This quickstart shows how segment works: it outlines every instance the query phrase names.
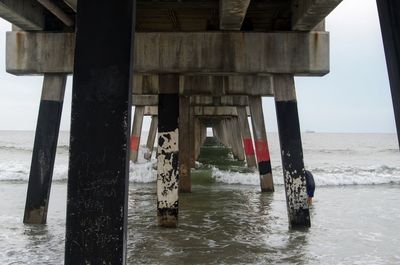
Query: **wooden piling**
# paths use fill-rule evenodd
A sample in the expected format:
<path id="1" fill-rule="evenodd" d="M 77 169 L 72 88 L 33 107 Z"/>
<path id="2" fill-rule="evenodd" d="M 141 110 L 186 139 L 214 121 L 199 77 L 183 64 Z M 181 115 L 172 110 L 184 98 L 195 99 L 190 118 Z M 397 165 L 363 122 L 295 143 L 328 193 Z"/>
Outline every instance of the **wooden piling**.
<path id="1" fill-rule="evenodd" d="M 46 224 L 48 206 L 55 158 L 63 103 L 67 75 L 59 74 L 45 74 L 44 78 L 36 130 L 29 179 L 24 217 L 23 222 L 29 224 Z"/>
<path id="2" fill-rule="evenodd" d="M 133 71 L 131 58 L 135 25 L 135 1 L 127 0 L 118 1 L 77 1 L 76 37 L 72 101 L 70 150 L 68 181 L 65 248 L 65 265 L 88 264 L 126 264 L 128 183 L 129 179 L 129 137 L 132 89 L 131 83 Z"/>
<path id="3" fill-rule="evenodd" d="M 239 122 L 237 117 L 233 117 L 231 120 L 232 126 L 232 130 L 231 132 L 234 139 L 234 143 L 236 146 L 238 158 L 238 160 L 243 161 L 245 160 L 245 153 L 243 148 L 242 139 Z"/>
<path id="4" fill-rule="evenodd" d="M 249 96 L 249 103 L 253 130 L 254 140 L 255 149 L 259 172 L 260 176 L 260 185 L 262 191 L 274 191 L 274 187 L 273 180 L 271 164 L 267 136 L 265 126 L 264 117 L 262 109 L 262 100 L 260 96 Z"/>
<path id="5" fill-rule="evenodd" d="M 130 160 L 133 162 L 137 162 L 139 149 L 141 134 L 143 121 L 144 113 L 144 106 L 135 106 L 134 118 L 133 123 L 131 136 L 130 143 Z"/>
<path id="6" fill-rule="evenodd" d="M 297 106 L 297 103 L 293 76 L 289 75 L 281 75 L 275 78 L 276 85 L 275 96 L 275 100 L 278 126 L 281 150 L 282 164 L 289 221 L 290 227 L 310 227 L 310 218 L 307 200 L 306 184 L 305 171 L 303 159 L 303 154 Z"/>

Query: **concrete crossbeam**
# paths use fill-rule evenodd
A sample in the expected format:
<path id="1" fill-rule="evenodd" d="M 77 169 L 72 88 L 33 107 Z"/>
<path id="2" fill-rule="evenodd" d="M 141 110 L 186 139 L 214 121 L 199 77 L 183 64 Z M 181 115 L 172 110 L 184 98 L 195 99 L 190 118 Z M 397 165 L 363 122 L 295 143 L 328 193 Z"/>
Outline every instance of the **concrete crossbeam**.
<path id="1" fill-rule="evenodd" d="M 222 95 L 256 95 L 269 96 L 273 95 L 273 75 L 234 75 L 226 76 L 202 74 L 203 75 L 181 75 L 179 78 L 179 84 L 174 92 L 184 95 L 211 95 L 215 96 Z M 164 85 L 162 80 L 160 81 L 159 75 L 153 74 L 135 74 L 134 78 L 133 95 L 149 95 L 161 93 L 160 88 Z"/>
<path id="2" fill-rule="evenodd" d="M 218 96 L 214 97 L 210 96 L 190 96 L 190 105 L 193 106 L 248 106 L 248 96 L 222 96 L 218 97 Z M 158 95 L 133 95 L 132 100 L 132 106 L 158 106 Z"/>
<path id="3" fill-rule="evenodd" d="M 230 106 L 194 106 L 193 108 L 193 112 L 194 116 L 212 116 L 225 117 L 238 116 L 236 107 Z M 153 116 L 158 115 L 158 110 L 157 106 L 146 106 L 144 109 L 144 115 L 147 116 Z"/>
<path id="4" fill-rule="evenodd" d="M 292 29 L 302 31 L 308 31 L 312 30 L 343 1 L 341 0 L 293 0 L 292 3 Z"/>
<path id="5" fill-rule="evenodd" d="M 219 9 L 220 17 L 220 30 L 240 30 L 244 19 L 246 15 L 250 0 L 220 0 L 220 5 Z"/>
<path id="6" fill-rule="evenodd" d="M 159 73 L 208 74 L 255 74 L 288 73 L 296 75 L 310 75 L 321 76 L 329 73 L 329 32 L 287 32 L 269 33 L 239 32 L 200 32 L 196 33 L 137 33 L 135 40 L 135 73 Z M 7 32 L 6 68 L 7 72 L 18 75 L 53 73 L 72 73 L 73 63 L 74 34 L 64 33 L 45 33 Z"/>
<path id="7" fill-rule="evenodd" d="M 45 17 L 44 8 L 35 0 L 0 0 L 0 17 L 15 25 L 20 28 L 24 30 L 43 30 L 45 27 Z"/>

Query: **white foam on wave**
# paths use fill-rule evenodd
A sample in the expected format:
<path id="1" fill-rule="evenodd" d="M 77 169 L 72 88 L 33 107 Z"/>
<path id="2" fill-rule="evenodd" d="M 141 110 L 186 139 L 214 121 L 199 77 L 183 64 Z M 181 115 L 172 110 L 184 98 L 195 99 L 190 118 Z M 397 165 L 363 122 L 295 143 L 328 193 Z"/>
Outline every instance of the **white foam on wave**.
<path id="1" fill-rule="evenodd" d="M 397 167 L 384 165 L 380 165 L 365 167 L 356 167 L 332 165 L 333 166 L 315 167 L 310 167 L 309 170 L 313 173 L 315 180 L 317 186 L 361 185 L 386 184 L 393 183 L 400 184 L 400 166 Z M 130 181 L 136 183 L 146 183 L 155 182 L 157 177 L 157 171 L 152 167 L 156 162 L 154 151 L 151 161 L 148 161 L 143 158 L 143 154 L 147 151 L 144 146 L 140 146 L 137 163 L 130 163 Z M 0 181 L 29 181 L 30 161 L 11 160 L 3 161 L 0 161 Z M 259 175 L 257 171 L 250 173 L 242 173 L 230 171 L 224 171 L 213 167 L 212 174 L 216 181 L 229 184 L 254 185 L 259 185 Z M 62 181 L 67 179 L 68 167 L 68 163 L 64 159 L 65 163 L 56 163 L 53 176 L 53 181 Z M 282 167 L 278 166 L 273 168 L 274 183 L 277 185 L 283 185 Z"/>

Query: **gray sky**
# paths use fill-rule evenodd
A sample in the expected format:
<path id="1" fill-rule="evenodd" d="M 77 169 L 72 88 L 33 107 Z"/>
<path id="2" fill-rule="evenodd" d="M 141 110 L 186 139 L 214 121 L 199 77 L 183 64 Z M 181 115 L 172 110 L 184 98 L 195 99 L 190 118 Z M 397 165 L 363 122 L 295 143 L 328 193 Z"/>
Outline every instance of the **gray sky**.
<path id="1" fill-rule="evenodd" d="M 395 126 L 390 92 L 375 0 L 343 0 L 342 4 L 327 18 L 327 29 L 330 33 L 331 45 L 331 73 L 323 77 L 306 77 L 296 78 L 296 82 L 299 112 L 302 130 L 313 130 L 319 132 L 395 132 Z M 0 130 L 35 130 L 42 83 L 42 77 L 16 77 L 5 72 L 5 32 L 12 29 L 10 24 L 0 19 Z M 270 97 L 263 100 L 267 131 L 277 131 L 274 102 Z M 61 128 L 63 130 L 69 130 L 69 126 L 71 98 L 71 77 L 68 78 Z M 144 130 L 149 126 L 149 119 L 145 119 Z"/>

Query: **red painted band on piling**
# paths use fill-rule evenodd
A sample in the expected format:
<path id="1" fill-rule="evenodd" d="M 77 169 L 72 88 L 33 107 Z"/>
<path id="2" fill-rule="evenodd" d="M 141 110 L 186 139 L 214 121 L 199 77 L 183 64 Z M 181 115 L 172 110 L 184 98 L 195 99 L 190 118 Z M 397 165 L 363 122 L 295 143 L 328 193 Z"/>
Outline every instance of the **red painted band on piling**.
<path id="1" fill-rule="evenodd" d="M 256 140 L 255 142 L 256 154 L 258 163 L 259 162 L 264 161 L 268 161 L 270 160 L 270 156 L 268 146 L 268 142 L 265 140 Z"/>
<path id="2" fill-rule="evenodd" d="M 138 151 L 140 137 L 135 135 L 132 135 L 130 141 L 130 150 L 134 151 Z"/>
<path id="3" fill-rule="evenodd" d="M 245 138 L 244 137 L 243 142 L 244 147 L 245 155 L 251 156 L 249 155 L 253 155 L 255 154 L 254 151 L 252 140 L 251 138 Z"/>

